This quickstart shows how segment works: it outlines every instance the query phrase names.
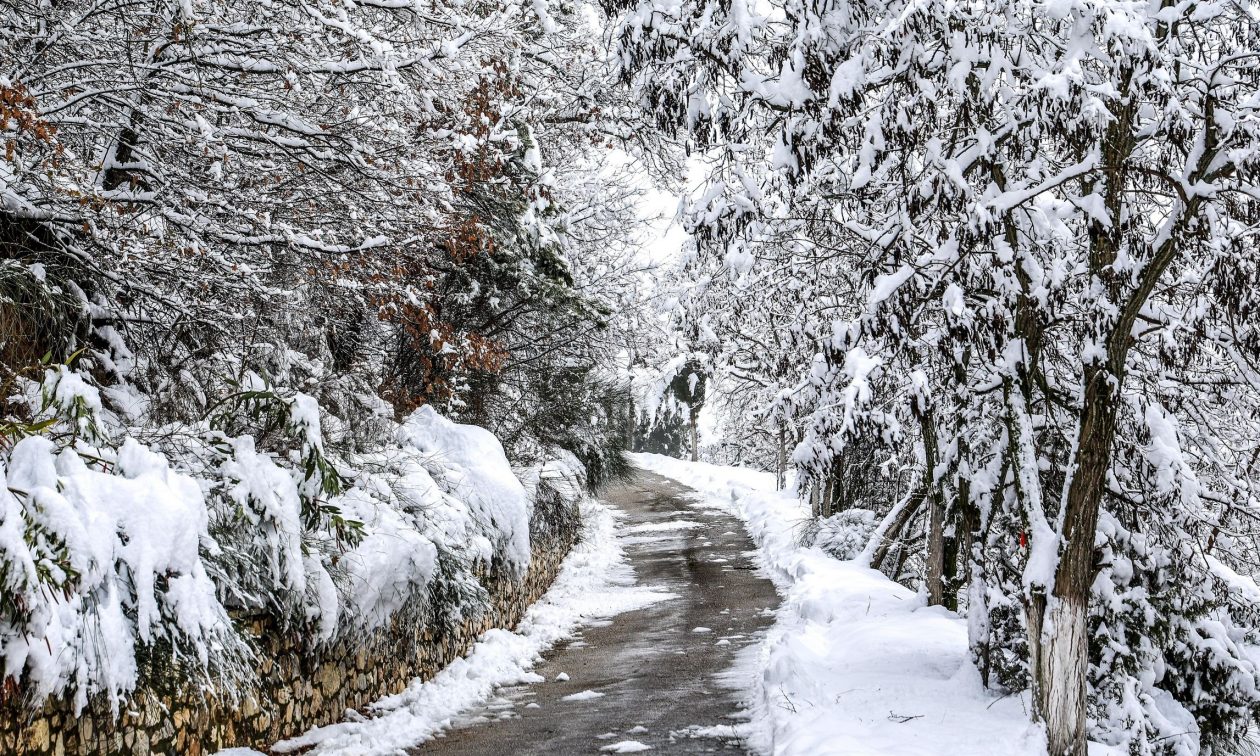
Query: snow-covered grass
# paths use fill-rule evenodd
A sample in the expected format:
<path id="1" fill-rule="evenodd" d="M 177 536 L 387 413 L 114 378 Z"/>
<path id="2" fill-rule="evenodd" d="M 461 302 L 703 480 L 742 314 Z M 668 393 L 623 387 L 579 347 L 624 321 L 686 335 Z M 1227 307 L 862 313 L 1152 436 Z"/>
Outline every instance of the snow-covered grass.
<path id="1" fill-rule="evenodd" d="M 515 631 L 491 629 L 480 638 L 466 657 L 458 659 L 426 683 L 417 681 L 401 694 L 383 698 L 371 707 L 372 718 L 339 723 L 316 729 L 273 746 L 273 752 L 286 753 L 313 747 L 312 753 L 357 756 L 394 753 L 429 740 L 446 728 L 458 714 L 486 700 L 501 686 L 545 681 L 532 669 L 543 652 L 571 634 L 586 621 L 605 618 L 674 597 L 671 593 L 637 584 L 617 534 L 618 512 L 589 499 L 582 502 L 582 532 L 579 542 L 564 562 L 553 585 L 540 601 L 531 606 Z"/>
<path id="2" fill-rule="evenodd" d="M 646 454 L 633 456 L 637 466 L 684 483 L 698 492 L 697 506 L 720 508 L 742 519 L 758 548 L 761 563 L 784 597 L 774 624 L 746 676 L 752 724 L 748 738 L 754 749 L 779 756 L 865 755 L 908 756 L 963 754 L 970 756 L 1045 756 L 1044 735 L 1029 720 L 1027 695 L 1003 697 L 983 687 L 968 654 L 966 622 L 955 614 L 926 604 L 921 597 L 874 570 L 833 558 L 817 548 L 799 546 L 797 537 L 809 516 L 808 507 L 788 492 L 775 492 L 773 475 Z M 1107 754 L 1104 748 L 1091 746 L 1091 755 Z"/>

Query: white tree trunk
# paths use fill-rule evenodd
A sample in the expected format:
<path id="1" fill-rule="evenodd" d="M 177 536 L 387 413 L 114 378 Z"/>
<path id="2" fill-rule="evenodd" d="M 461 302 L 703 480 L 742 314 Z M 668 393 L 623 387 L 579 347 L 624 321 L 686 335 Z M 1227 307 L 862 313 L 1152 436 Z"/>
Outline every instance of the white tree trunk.
<path id="1" fill-rule="evenodd" d="M 692 413 L 690 417 L 690 428 L 691 462 L 698 462 L 698 442 L 697 417 L 696 413 Z"/>
<path id="2" fill-rule="evenodd" d="M 1049 756 L 1087 756 L 1086 718 L 1088 645 L 1087 628 L 1087 602 L 1076 598 L 1053 598 L 1048 602 L 1043 595 L 1033 598 L 1028 609 L 1030 664 L 1033 680 L 1034 716 L 1045 725 Z"/>
<path id="3" fill-rule="evenodd" d="M 785 486 L 786 462 L 786 436 L 784 424 L 780 423 L 778 434 L 778 452 L 777 465 L 776 490 L 783 490 Z"/>

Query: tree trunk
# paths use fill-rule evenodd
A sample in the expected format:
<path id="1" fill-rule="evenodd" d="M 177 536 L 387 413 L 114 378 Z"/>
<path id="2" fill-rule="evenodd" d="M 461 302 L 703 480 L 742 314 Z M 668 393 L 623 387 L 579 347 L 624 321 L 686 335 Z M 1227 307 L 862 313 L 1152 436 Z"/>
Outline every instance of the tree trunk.
<path id="1" fill-rule="evenodd" d="M 850 494 L 845 491 L 845 475 L 849 470 L 846 466 L 846 453 L 842 451 L 834 460 L 831 474 L 829 479 L 832 483 L 832 488 L 829 506 L 829 515 L 833 515 L 838 512 L 842 512 L 851 507 Z"/>
<path id="2" fill-rule="evenodd" d="M 878 531 L 875 537 L 879 540 L 874 545 L 868 565 L 873 569 L 879 570 L 882 566 L 893 546 L 897 543 L 901 533 L 914 519 L 923 503 L 924 496 L 921 490 L 916 490 L 909 495 L 902 505 L 891 513 L 882 532 Z"/>
<path id="3" fill-rule="evenodd" d="M 1036 718 L 1045 725 L 1049 756 L 1087 756 L 1086 722 L 1088 638 L 1087 633 L 1087 600 L 1052 598 L 1048 601 L 1043 593 L 1031 598 L 1028 613 L 1030 663 L 1033 679 L 1033 699 Z"/>
<path id="4" fill-rule="evenodd" d="M 925 563 L 925 585 L 929 605 L 942 605 L 944 600 L 945 538 L 944 534 L 945 502 L 943 494 L 936 478 L 936 469 L 939 459 L 934 420 L 930 411 L 918 412 L 923 438 L 925 468 L 923 485 L 927 493 L 928 508 L 927 529 L 927 551 Z"/>
<path id="5" fill-rule="evenodd" d="M 959 541 L 958 556 L 960 573 L 957 580 L 957 589 L 966 591 L 970 589 L 978 556 L 976 552 L 977 535 L 980 528 L 981 514 L 970 498 L 970 481 L 964 478 L 959 481 L 958 500 L 961 515 L 957 537 Z"/>
<path id="6" fill-rule="evenodd" d="M 628 447 L 630 451 L 640 451 L 636 446 L 636 439 L 637 427 L 635 406 L 632 392 L 628 392 L 627 421 L 627 431 Z"/>
<path id="7" fill-rule="evenodd" d="M 944 519 L 944 503 L 939 495 L 930 495 L 927 528 L 927 551 L 925 563 L 925 581 L 928 605 L 942 605 L 944 601 L 944 566 L 945 558 Z"/>
<path id="8" fill-rule="evenodd" d="M 699 462 L 698 453 L 698 446 L 697 413 L 693 412 L 690 415 L 690 431 L 691 453 L 691 462 Z"/>
<path id="9" fill-rule="evenodd" d="M 989 687 L 991 670 L 990 630 L 982 549 L 978 549 L 976 545 L 984 543 L 985 536 L 981 531 L 981 513 L 971 500 L 969 479 L 962 478 L 959 485 L 958 498 L 961 512 L 960 533 L 960 574 L 958 582 L 958 590 L 965 591 L 969 646 L 977 663 L 985 687 Z"/>
<path id="10" fill-rule="evenodd" d="M 1117 411 L 1111 373 L 1099 364 L 1086 369 L 1086 384 L 1074 471 L 1067 492 L 1062 530 L 1063 546 L 1054 578 L 1053 595 L 1035 594 L 1029 599 L 1028 616 L 1030 663 L 1034 678 L 1034 715 L 1046 725 L 1050 756 L 1087 756 L 1086 713 L 1088 646 L 1086 619 L 1091 586 L 1095 577 L 1094 540 L 1116 426 Z"/>
<path id="11" fill-rule="evenodd" d="M 832 502 L 834 486 L 834 478 L 833 474 L 829 472 L 827 476 L 821 502 L 820 511 L 821 517 L 825 519 L 831 516 L 833 508 Z"/>
<path id="12" fill-rule="evenodd" d="M 778 450 L 777 461 L 776 490 L 783 490 L 785 486 L 786 462 L 786 432 L 784 424 L 780 422 L 778 432 Z"/>
<path id="13" fill-rule="evenodd" d="M 959 607 L 958 601 L 959 577 L 958 561 L 959 553 L 959 539 L 955 536 L 944 537 L 943 550 L 942 605 L 952 611 L 957 611 Z"/>

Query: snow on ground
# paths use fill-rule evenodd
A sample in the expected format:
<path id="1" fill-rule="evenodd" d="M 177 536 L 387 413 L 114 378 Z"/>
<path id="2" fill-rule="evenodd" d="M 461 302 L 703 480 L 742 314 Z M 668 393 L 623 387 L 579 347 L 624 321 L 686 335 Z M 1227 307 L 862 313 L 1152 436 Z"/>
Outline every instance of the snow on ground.
<path id="1" fill-rule="evenodd" d="M 678 520 L 655 523 L 646 523 L 628 528 L 626 532 L 633 533 L 643 533 L 660 532 L 680 530 L 689 530 L 703 527 L 703 523 L 686 520 Z"/>
<path id="2" fill-rule="evenodd" d="M 641 742 L 633 740 L 625 740 L 602 747 L 600 750 L 604 752 L 617 753 L 637 753 L 652 750 L 652 746 L 647 745 Z"/>
<path id="3" fill-rule="evenodd" d="M 565 561 L 552 587 L 526 614 L 514 632 L 496 628 L 485 632 L 466 657 L 457 659 L 428 682 L 415 682 L 401 694 L 384 698 L 372 706 L 372 719 L 342 722 L 312 730 L 273 746 L 274 753 L 288 753 L 312 747 L 311 753 L 356 756 L 396 753 L 430 739 L 449 726 L 458 714 L 488 699 L 499 686 L 543 682 L 543 678 L 531 670 L 542 653 L 590 620 L 605 618 L 675 597 L 654 587 L 637 585 L 617 533 L 618 512 L 602 504 L 586 499 L 582 504 L 583 531 L 579 541 Z"/>
<path id="4" fill-rule="evenodd" d="M 921 597 L 877 572 L 797 544 L 797 533 L 809 516 L 807 506 L 791 494 L 774 491 L 774 476 L 749 470 L 682 461 L 657 455 L 633 455 L 638 466 L 685 484 L 700 493 L 696 506 L 720 508 L 742 519 L 759 550 L 760 560 L 784 597 L 768 636 L 747 670 L 736 670 L 748 680 L 752 725 L 747 734 L 752 748 L 779 756 L 937 756 L 942 753 L 975 756 L 1045 756 L 1042 732 L 1029 722 L 1027 695 L 1003 697 L 983 688 L 968 655 L 966 621 L 940 607 L 927 607 Z M 1094 756 L 1108 754 L 1105 748 L 1090 747 Z"/>

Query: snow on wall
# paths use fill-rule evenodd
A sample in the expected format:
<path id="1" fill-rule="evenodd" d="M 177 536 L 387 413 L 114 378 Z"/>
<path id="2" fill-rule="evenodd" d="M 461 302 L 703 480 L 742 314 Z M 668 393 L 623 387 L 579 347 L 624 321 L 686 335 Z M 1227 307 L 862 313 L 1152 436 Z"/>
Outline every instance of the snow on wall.
<path id="1" fill-rule="evenodd" d="M 329 494 L 305 462 L 309 450 L 325 455 L 318 405 L 302 393 L 288 399 L 288 421 L 302 439 L 301 454 L 262 450 L 252 436 L 216 437 L 210 429 L 192 428 L 212 438 L 214 464 L 162 447 L 167 455 L 115 430 L 121 442 L 108 438 L 96 389 L 64 372 L 45 380 L 46 408 L 62 408 L 54 440 L 36 433 L 0 453 L 0 655 L 4 672 L 36 706 L 49 697 L 68 698 L 78 712 L 94 697 L 103 697 L 115 713 L 141 680 L 143 651 L 159 641 L 184 671 L 226 680 L 228 689 L 250 683 L 250 645 L 233 626 L 228 612 L 292 611 L 281 620 L 309 625 L 317 643 L 331 643 L 342 633 L 384 627 L 409 600 L 423 595 L 438 571 L 439 551 L 449 554 L 466 585 L 475 585 L 478 571 L 500 563 L 519 581 L 530 563 L 530 496 L 509 465 L 500 442 L 485 429 L 453 423 L 426 406 L 398 426 L 395 445 L 350 459 L 327 459 L 345 481 Z M 361 526 L 357 540 L 340 543 L 340 535 L 311 520 L 311 501 Z"/>

